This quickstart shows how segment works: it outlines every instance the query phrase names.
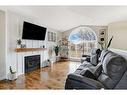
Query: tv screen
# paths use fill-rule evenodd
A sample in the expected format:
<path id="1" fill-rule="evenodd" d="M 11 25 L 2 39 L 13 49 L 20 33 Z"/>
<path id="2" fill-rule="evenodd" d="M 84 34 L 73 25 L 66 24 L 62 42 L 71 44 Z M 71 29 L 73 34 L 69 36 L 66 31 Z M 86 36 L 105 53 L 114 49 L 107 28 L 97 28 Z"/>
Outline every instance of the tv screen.
<path id="1" fill-rule="evenodd" d="M 23 30 L 22 39 L 35 40 L 45 40 L 46 30 L 46 28 L 44 27 L 39 26 L 28 22 L 24 21 L 23 26 Z"/>

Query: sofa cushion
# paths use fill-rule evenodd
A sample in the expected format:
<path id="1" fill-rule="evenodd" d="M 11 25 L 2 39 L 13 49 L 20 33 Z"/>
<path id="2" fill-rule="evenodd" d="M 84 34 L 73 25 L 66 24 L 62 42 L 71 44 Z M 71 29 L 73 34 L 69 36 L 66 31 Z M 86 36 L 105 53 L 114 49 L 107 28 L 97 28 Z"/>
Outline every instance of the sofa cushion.
<path id="1" fill-rule="evenodd" d="M 110 89 L 108 88 L 113 88 L 115 86 L 115 82 L 108 76 L 104 73 L 102 72 L 98 79 L 105 87 L 105 88 Z"/>
<path id="2" fill-rule="evenodd" d="M 97 49 L 95 48 L 94 47 L 91 51 L 91 55 L 97 54 L 96 53 Z"/>
<path id="3" fill-rule="evenodd" d="M 123 76 L 122 78 L 116 86 L 115 89 L 127 89 L 127 71 L 126 71 Z"/>
<path id="4" fill-rule="evenodd" d="M 85 61 L 77 68 L 80 69 L 88 68 L 92 66 L 94 66 L 89 62 Z"/>
<path id="5" fill-rule="evenodd" d="M 103 61 L 105 57 L 110 51 L 106 50 L 103 50 L 101 53 L 101 54 L 98 60 L 101 62 L 103 62 Z"/>
<path id="6" fill-rule="evenodd" d="M 96 67 L 95 66 L 94 75 L 98 78 L 99 77 L 102 71 L 102 65 L 100 61 Z"/>
<path id="7" fill-rule="evenodd" d="M 84 65 L 80 65 L 79 67 L 76 71 L 76 73 L 78 69 L 78 71 L 79 73 L 77 74 L 84 75 L 87 70 L 88 70 L 95 76 L 96 76 L 97 79 L 100 74 L 102 70 L 102 64 L 100 63 L 96 66 L 92 66 L 91 64 L 87 65 L 84 67 Z M 79 70 L 80 70 L 80 71 L 79 72 Z"/>
<path id="8" fill-rule="evenodd" d="M 89 70 L 85 70 L 85 72 L 80 74 L 81 75 L 92 79 L 97 80 L 97 77 Z"/>
<path id="9" fill-rule="evenodd" d="M 88 72 L 89 70 L 89 68 L 83 68 L 85 69 L 81 70 L 80 75 L 84 76 L 87 70 Z"/>
<path id="10" fill-rule="evenodd" d="M 120 75 L 124 73 L 127 67 L 127 65 L 126 61 L 123 57 L 116 54 L 112 52 L 111 52 L 109 53 L 108 53 L 104 60 L 102 66 L 103 64 L 103 69 L 104 73 L 105 73 L 109 76 L 113 78 L 114 75 L 115 77 L 116 73 L 118 75 L 119 74 Z"/>
<path id="11" fill-rule="evenodd" d="M 92 89 L 97 89 L 104 88 L 104 85 L 99 82 L 99 81 L 86 77 L 72 73 L 73 74 L 69 74 L 68 77 L 69 81 L 70 79 L 69 83 L 70 81 L 73 86 L 74 84 L 73 88 L 76 89 L 81 89 L 82 84 L 83 86 L 83 88 Z M 89 86 L 89 87 L 88 88 L 88 86 Z"/>
<path id="12" fill-rule="evenodd" d="M 91 50 L 91 54 L 98 54 L 99 55 L 101 51 L 100 49 L 94 48 Z"/>
<path id="13" fill-rule="evenodd" d="M 98 64 L 97 58 L 97 54 L 93 54 L 92 56 L 91 54 L 90 60 L 91 64 L 95 66 Z"/>
<path id="14" fill-rule="evenodd" d="M 127 65 L 126 60 L 122 57 L 110 51 L 105 57 L 102 64 L 103 69 L 103 73 L 99 76 L 99 80 L 108 88 L 114 88 L 115 86 L 121 78 L 125 71 L 126 71 Z M 103 78 L 106 76 L 107 76 L 107 78 Z"/>
<path id="15" fill-rule="evenodd" d="M 98 63 L 99 62 L 98 59 L 100 55 L 100 51 L 101 53 L 100 49 L 93 48 L 91 51 L 90 62 L 92 65 L 96 66 Z"/>

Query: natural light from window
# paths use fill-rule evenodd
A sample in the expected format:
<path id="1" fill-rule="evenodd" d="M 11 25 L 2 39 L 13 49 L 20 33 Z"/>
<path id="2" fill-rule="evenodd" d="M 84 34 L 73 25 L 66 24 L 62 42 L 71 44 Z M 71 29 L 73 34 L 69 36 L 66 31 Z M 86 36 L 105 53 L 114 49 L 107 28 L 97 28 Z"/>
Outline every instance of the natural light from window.
<path id="1" fill-rule="evenodd" d="M 96 32 L 91 29 L 92 28 L 82 26 L 82 27 L 75 28 L 70 34 L 69 37 L 69 54 L 70 58 L 82 58 L 80 57 L 84 54 L 85 55 L 90 55 L 91 49 L 97 47 L 97 37 L 95 33 Z"/>

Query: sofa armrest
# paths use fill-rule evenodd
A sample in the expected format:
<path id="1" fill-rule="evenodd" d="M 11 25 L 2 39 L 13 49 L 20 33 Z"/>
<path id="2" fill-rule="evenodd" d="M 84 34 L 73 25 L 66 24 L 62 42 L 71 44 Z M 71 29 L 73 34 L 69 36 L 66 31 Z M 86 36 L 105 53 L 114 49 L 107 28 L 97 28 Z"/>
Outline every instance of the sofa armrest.
<path id="1" fill-rule="evenodd" d="M 102 72 L 102 63 L 100 63 L 102 62 L 98 63 L 98 65 L 96 66 L 93 74 L 96 76 L 97 79 Z"/>
<path id="2" fill-rule="evenodd" d="M 90 56 L 88 55 L 82 55 L 81 62 L 82 63 L 85 61 L 90 62 Z"/>
<path id="3" fill-rule="evenodd" d="M 87 57 L 85 60 L 85 61 L 90 62 L 90 57 Z"/>
<path id="4" fill-rule="evenodd" d="M 92 79 L 91 79 L 87 77 L 76 74 L 72 73 L 73 74 L 69 74 L 68 77 L 69 79 L 73 79 L 73 80 L 81 82 L 89 85 L 90 86 L 96 88 L 94 89 L 99 89 L 104 88 L 104 85 L 99 82 L 99 81 Z"/>
<path id="5" fill-rule="evenodd" d="M 82 55 L 82 57 L 90 57 L 90 55 Z"/>
<path id="6" fill-rule="evenodd" d="M 82 57 L 81 59 L 81 63 L 83 63 L 85 61 L 90 62 L 90 57 Z"/>

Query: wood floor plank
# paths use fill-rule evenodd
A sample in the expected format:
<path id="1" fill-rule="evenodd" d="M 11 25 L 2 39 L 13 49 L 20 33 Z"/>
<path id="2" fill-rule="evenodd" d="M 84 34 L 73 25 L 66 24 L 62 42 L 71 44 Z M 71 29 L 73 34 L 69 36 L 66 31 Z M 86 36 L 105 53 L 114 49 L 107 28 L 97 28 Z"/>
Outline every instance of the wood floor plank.
<path id="1" fill-rule="evenodd" d="M 0 81 L 0 89 L 64 89 L 65 81 L 68 74 L 73 72 L 77 69 L 76 68 L 81 64 L 77 62 L 71 62 L 67 61 L 69 62 L 59 62 L 55 63 L 52 67 L 47 67 L 32 71 L 32 72 L 24 74 L 25 75 L 20 75 L 17 80 L 13 81 L 5 81 L 7 80 Z"/>

